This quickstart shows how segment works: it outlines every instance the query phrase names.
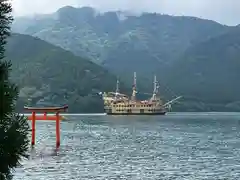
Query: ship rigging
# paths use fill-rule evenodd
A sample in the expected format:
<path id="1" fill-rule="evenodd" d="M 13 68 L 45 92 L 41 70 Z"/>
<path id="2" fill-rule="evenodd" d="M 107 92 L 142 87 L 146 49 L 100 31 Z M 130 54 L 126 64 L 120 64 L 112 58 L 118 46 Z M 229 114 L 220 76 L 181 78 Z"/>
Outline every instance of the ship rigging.
<path id="1" fill-rule="evenodd" d="M 118 115 L 165 115 L 167 111 L 170 111 L 171 109 L 172 104 L 176 103 L 181 97 L 182 96 L 179 96 L 165 103 L 163 103 L 162 99 L 158 96 L 159 90 L 159 85 L 156 76 L 154 76 L 154 80 L 153 84 L 154 84 L 153 92 L 151 98 L 143 101 L 141 101 L 136 98 L 137 90 L 137 79 L 136 72 L 134 72 L 134 76 L 132 90 L 132 94 L 130 98 L 127 95 L 120 93 L 119 85 L 119 81 L 117 78 L 116 88 L 115 92 L 110 92 L 106 93 L 104 92 L 102 96 L 104 103 L 104 109 L 107 114 Z"/>

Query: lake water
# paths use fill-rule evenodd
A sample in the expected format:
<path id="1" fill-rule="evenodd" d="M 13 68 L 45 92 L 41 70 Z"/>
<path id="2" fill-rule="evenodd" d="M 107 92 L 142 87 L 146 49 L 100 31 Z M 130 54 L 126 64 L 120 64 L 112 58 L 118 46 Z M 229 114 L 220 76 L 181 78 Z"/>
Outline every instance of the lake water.
<path id="1" fill-rule="evenodd" d="M 32 149 L 30 159 L 22 161 L 23 167 L 16 169 L 14 180 L 87 180 L 91 179 L 96 180 L 120 179 L 135 180 L 141 179 L 146 180 L 176 180 L 206 180 L 240 179 L 240 114 L 236 113 L 173 113 L 165 116 L 134 116 L 130 117 L 122 116 L 107 116 L 99 115 L 93 116 L 89 115 L 81 116 L 77 115 L 67 116 L 68 120 L 61 122 L 61 146 L 58 152 L 54 152 L 55 144 L 55 124 L 52 122 L 37 122 L 36 146 L 34 151 Z"/>

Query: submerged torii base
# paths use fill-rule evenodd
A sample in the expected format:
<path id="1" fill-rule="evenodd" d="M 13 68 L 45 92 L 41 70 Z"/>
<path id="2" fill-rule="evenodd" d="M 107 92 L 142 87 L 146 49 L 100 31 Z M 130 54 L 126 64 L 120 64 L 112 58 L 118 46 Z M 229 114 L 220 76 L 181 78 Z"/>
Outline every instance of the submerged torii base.
<path id="1" fill-rule="evenodd" d="M 24 110 L 32 112 L 32 117 L 28 120 L 32 120 L 32 138 L 31 145 L 34 146 L 35 144 L 35 138 L 36 124 L 36 120 L 41 120 L 36 118 L 36 113 L 44 113 L 44 117 L 48 116 L 47 115 L 47 113 L 56 113 L 55 118 L 51 119 L 56 121 L 56 147 L 59 148 L 60 144 L 60 118 L 59 113 L 62 112 L 66 112 L 68 108 L 68 107 L 66 104 L 65 106 L 59 107 L 24 107 Z M 49 121 L 49 119 L 46 118 L 44 119 L 40 121 L 46 120 Z"/>

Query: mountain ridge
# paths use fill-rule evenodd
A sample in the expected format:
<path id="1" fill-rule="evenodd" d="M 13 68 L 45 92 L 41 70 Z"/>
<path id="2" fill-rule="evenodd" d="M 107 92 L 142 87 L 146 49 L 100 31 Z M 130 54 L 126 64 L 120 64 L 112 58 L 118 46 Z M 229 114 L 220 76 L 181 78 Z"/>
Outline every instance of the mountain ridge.
<path id="1" fill-rule="evenodd" d="M 72 51 L 74 54 L 86 57 L 99 64 L 108 64 L 105 62 L 109 62 L 108 54 L 111 54 L 112 48 L 119 48 L 117 43 L 126 42 L 137 44 L 144 47 L 144 43 L 148 42 L 147 46 L 144 50 L 149 51 L 151 47 L 157 62 L 159 60 L 169 61 L 175 58 L 192 44 L 210 37 L 218 35 L 218 33 L 223 33 L 229 27 L 210 20 L 204 20 L 199 18 L 164 15 L 153 13 L 143 13 L 137 16 L 131 15 L 123 20 L 120 20 L 118 15 L 120 12 L 113 11 L 104 13 L 96 13 L 95 9 L 89 7 L 77 8 L 67 6 L 60 9 L 46 18 L 36 20 L 37 24 L 29 21 L 22 26 L 28 27 L 25 29 L 19 30 L 19 26 L 22 24 L 19 19 L 15 20 L 13 24 L 13 31 L 36 36 L 51 43 L 59 46 L 64 49 Z M 114 61 L 119 61 L 121 60 L 115 59 Z M 143 35 L 145 39 L 141 39 Z M 138 39 L 138 43 L 134 41 Z M 130 38 L 135 35 L 135 38 Z M 134 46 L 137 50 L 139 48 Z"/>
<path id="2" fill-rule="evenodd" d="M 175 110 L 184 111 L 221 111 L 225 110 L 230 111 L 234 109 L 240 110 L 238 106 L 238 100 L 234 98 L 238 90 L 236 78 L 240 76 L 234 67 L 238 67 L 238 64 L 230 60 L 228 64 L 220 64 L 229 58 L 237 59 L 239 56 L 236 50 L 238 47 L 231 48 L 231 53 L 226 51 L 229 45 L 223 42 L 229 40 L 229 43 L 238 44 L 237 38 L 235 38 L 234 32 L 237 27 L 222 25 L 214 21 L 191 17 L 178 17 L 153 13 L 147 13 L 136 16 L 129 16 L 129 18 L 123 20 L 119 20 L 119 12 L 109 12 L 99 16 L 91 9 L 66 8 L 46 17 L 31 21 L 16 21 L 13 29 L 22 28 L 24 32 L 23 33 L 38 37 L 62 48 L 72 52 L 76 55 L 85 57 L 97 64 L 107 69 L 111 73 L 121 77 L 128 87 L 131 87 L 133 71 L 137 71 L 138 81 L 138 86 L 144 92 L 152 92 L 152 77 L 156 73 L 161 86 L 165 85 L 177 94 L 185 97 Z M 169 99 L 170 93 L 161 89 L 161 93 Z M 237 90 L 227 90 L 227 86 Z M 233 77 L 233 83 L 227 82 Z M 234 34 L 228 37 L 225 34 Z M 216 38 L 218 43 L 213 43 Z M 218 81 L 221 76 L 222 82 Z M 222 40 L 225 36 L 227 40 Z M 226 84 L 225 91 L 224 88 L 224 84 Z"/>
<path id="3" fill-rule="evenodd" d="M 179 59 L 178 63 L 177 63 L 168 71 L 174 71 L 175 73 L 168 77 L 167 81 L 171 84 L 173 89 L 177 88 L 179 93 L 183 94 L 183 96 L 194 96 L 199 98 L 199 102 L 208 103 L 222 104 L 222 110 L 229 110 L 230 107 L 238 111 L 240 110 L 239 101 L 240 103 L 240 98 L 239 94 L 240 88 L 238 81 L 240 77 L 239 69 L 240 67 L 240 60 L 239 62 L 240 54 L 240 28 L 235 28 L 230 31 L 224 34 L 212 38 L 208 40 L 198 44 L 188 49 Z M 220 107 L 213 107 L 207 110 L 211 111 L 215 111 Z"/>
<path id="4" fill-rule="evenodd" d="M 20 91 L 18 105 L 18 109 L 20 112 L 25 104 L 36 106 L 56 105 L 67 104 L 69 105 L 69 112 L 103 112 L 103 103 L 101 98 L 98 94 L 98 92 L 109 91 L 115 88 L 116 81 L 116 77 L 100 66 L 86 59 L 75 56 L 69 51 L 64 50 L 38 38 L 27 35 L 13 33 L 8 40 L 6 48 L 6 59 L 11 60 L 12 64 L 11 80 L 17 83 Z M 124 82 L 121 89 L 124 91 Z"/>

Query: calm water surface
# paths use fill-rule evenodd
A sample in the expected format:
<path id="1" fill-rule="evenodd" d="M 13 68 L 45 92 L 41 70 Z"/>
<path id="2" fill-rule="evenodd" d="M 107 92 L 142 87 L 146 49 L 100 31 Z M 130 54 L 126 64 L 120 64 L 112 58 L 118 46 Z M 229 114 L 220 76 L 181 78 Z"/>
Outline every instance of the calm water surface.
<path id="1" fill-rule="evenodd" d="M 68 116 L 68 120 L 61 123 L 61 146 L 58 152 L 54 152 L 55 144 L 55 124 L 51 122 L 37 122 L 37 140 L 35 150 L 31 150 L 31 159 L 22 161 L 23 167 L 16 169 L 14 180 L 87 180 L 92 179 L 96 180 L 121 179 L 136 180 L 141 179 L 146 180 L 151 179 L 172 180 L 176 179 L 183 180 L 190 180 L 207 179 L 212 180 L 235 179 L 239 179 L 240 175 L 240 114 L 211 113 L 205 114 L 197 114 L 177 113 L 159 117 L 139 116 L 126 117 L 122 116 L 115 117 L 113 116 L 78 116 L 76 115 Z"/>

